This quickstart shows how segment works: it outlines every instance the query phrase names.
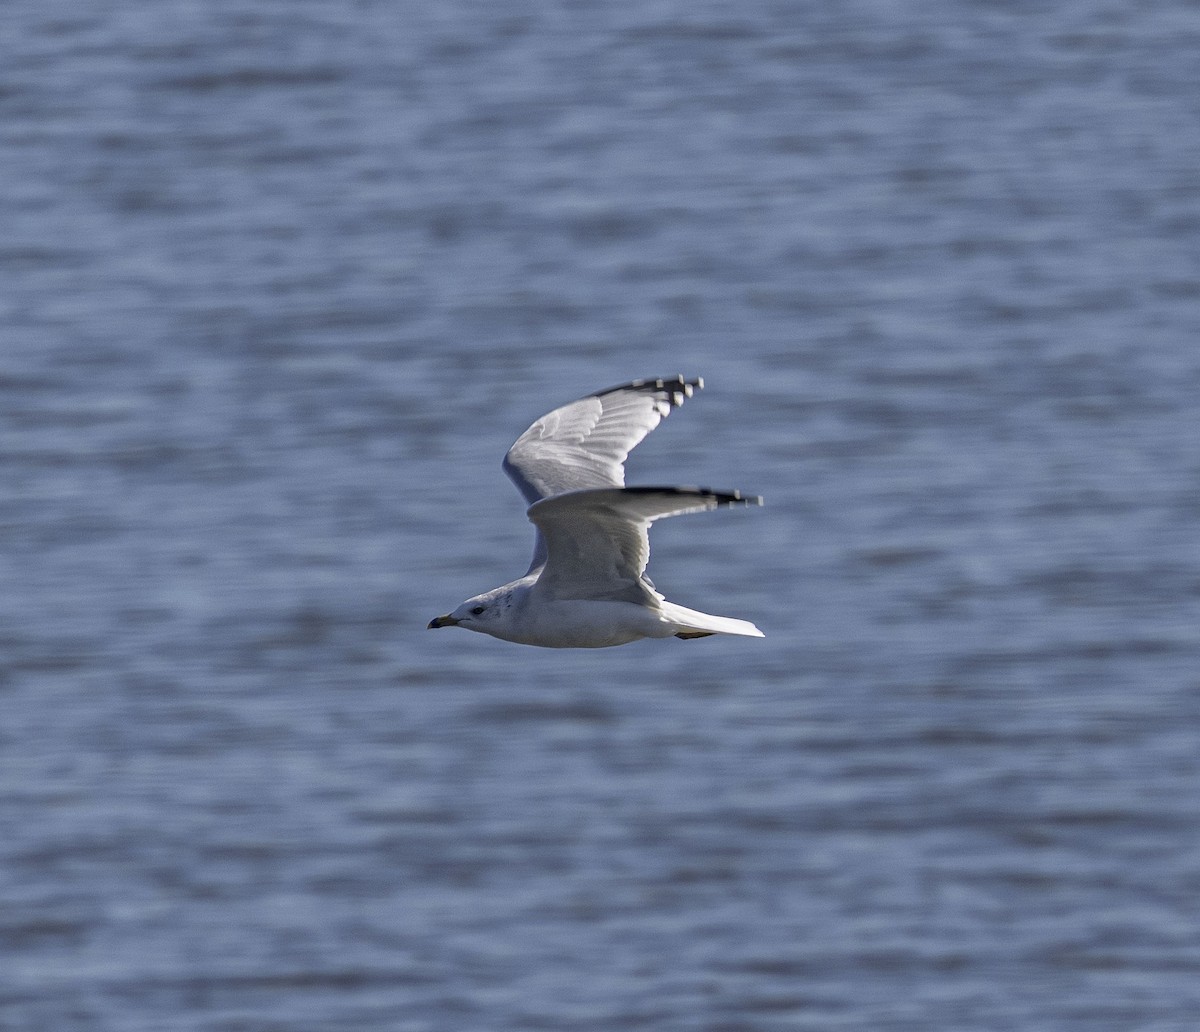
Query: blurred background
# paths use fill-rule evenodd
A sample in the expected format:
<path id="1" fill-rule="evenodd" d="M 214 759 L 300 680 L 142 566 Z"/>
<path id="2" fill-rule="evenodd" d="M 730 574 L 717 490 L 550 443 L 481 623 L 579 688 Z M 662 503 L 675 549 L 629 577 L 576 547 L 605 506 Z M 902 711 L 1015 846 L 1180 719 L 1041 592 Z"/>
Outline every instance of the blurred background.
<path id="1" fill-rule="evenodd" d="M 4 1032 L 519 1032 L 572 1029 L 750 1032 L 777 1030 L 1183 1030 L 1200 1010 L 1200 538 L 1200 92 L 1200 8 L 1187 0 L 1026 2 L 412 2 L 408 0 L 7 0 L 0 21 L 0 1018 Z M 630 483 L 696 483 L 765 494 L 767 507 L 669 520 L 656 529 L 651 575 L 674 601 L 758 622 L 768 638 L 646 642 L 603 651 L 541 651 L 425 624 L 464 598 L 525 571 L 533 532 L 498 464 L 510 441 L 547 409 L 613 383 L 682 372 L 708 385 L 633 455 Z"/>

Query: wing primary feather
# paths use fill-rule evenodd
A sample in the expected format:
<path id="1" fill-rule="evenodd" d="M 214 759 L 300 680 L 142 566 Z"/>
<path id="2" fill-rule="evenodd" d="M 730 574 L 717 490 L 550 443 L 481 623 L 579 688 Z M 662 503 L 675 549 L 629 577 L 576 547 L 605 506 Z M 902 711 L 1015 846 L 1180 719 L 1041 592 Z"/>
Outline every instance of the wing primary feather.
<path id="1" fill-rule="evenodd" d="M 648 486 L 636 485 L 623 487 L 622 491 L 627 494 L 646 494 L 698 496 L 713 502 L 715 506 L 730 506 L 738 504 L 749 506 L 763 506 L 763 497 L 756 495 L 745 495 L 739 490 L 718 490 L 705 487 L 681 486 Z"/>
<path id="2" fill-rule="evenodd" d="M 624 463 L 630 451 L 672 411 L 704 386 L 702 378 L 687 379 L 681 374 L 673 378 L 637 380 L 606 389 L 565 404 L 540 417 L 510 446 L 502 467 L 529 503 L 567 491 L 591 487 L 622 486 L 624 482 Z"/>
<path id="3" fill-rule="evenodd" d="M 609 394 L 627 390 L 650 391 L 648 392 L 669 391 L 672 407 L 678 407 L 696 391 L 705 388 L 702 376 L 689 380 L 679 373 L 675 378 L 641 379 L 618 385 L 596 392 L 590 396 L 599 398 Z"/>

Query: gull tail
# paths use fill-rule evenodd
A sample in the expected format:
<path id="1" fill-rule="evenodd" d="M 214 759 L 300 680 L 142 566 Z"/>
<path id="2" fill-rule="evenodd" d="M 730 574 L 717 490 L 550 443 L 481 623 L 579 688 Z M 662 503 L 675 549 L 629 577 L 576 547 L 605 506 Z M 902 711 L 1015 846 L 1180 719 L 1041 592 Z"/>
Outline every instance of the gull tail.
<path id="1" fill-rule="evenodd" d="M 725 634 L 750 637 L 764 637 L 763 633 L 752 623 L 748 621 L 702 613 L 664 600 L 660 604 L 662 615 L 676 628 L 675 635 L 681 638 L 690 638 L 718 634 Z"/>

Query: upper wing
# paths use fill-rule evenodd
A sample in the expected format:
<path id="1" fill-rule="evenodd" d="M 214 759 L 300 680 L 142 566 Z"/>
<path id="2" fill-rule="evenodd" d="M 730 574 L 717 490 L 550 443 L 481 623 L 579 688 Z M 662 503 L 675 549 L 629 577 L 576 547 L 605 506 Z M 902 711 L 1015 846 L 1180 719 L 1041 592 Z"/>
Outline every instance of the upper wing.
<path id="1" fill-rule="evenodd" d="M 528 517 L 537 526 L 549 554 L 537 585 L 553 598 L 619 600 L 641 603 L 654 602 L 660 598 L 644 574 L 649 557 L 648 527 L 658 518 L 713 509 L 721 505 L 762 504 L 759 497 L 688 487 L 635 487 L 590 489 L 563 493 L 537 502 L 528 509 Z"/>
<path id="2" fill-rule="evenodd" d="M 561 407 L 541 417 L 521 435 L 506 454 L 502 467 L 530 504 L 572 490 L 603 487 L 621 487 L 624 483 L 624 462 L 630 451 L 676 407 L 704 385 L 702 379 L 687 380 L 681 375 L 673 379 L 641 380 L 602 391 Z"/>

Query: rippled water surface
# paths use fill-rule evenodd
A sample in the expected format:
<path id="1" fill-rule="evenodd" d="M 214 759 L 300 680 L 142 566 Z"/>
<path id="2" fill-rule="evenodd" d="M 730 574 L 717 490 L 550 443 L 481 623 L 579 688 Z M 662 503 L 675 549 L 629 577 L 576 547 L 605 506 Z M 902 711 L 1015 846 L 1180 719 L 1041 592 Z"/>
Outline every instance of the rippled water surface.
<path id="1" fill-rule="evenodd" d="M 636 3 L 180 2 L 8 0 L 0 59 L 0 1026 L 10 1032 L 432 1032 L 565 1030 L 949 1032 L 1191 1030 L 1200 1011 L 1200 535 L 1200 190 L 1200 10 L 1190 3 Z M 768 638 L 649 642 L 599 652 L 534 650 L 424 624 L 462 599 L 524 570 L 532 534 L 498 461 L 513 438 L 547 408 L 622 380 L 682 372 L 709 384 L 634 454 L 630 482 L 702 483 L 766 494 L 767 508 L 687 517 L 655 528 L 654 580 L 677 602 L 756 621 Z"/>

